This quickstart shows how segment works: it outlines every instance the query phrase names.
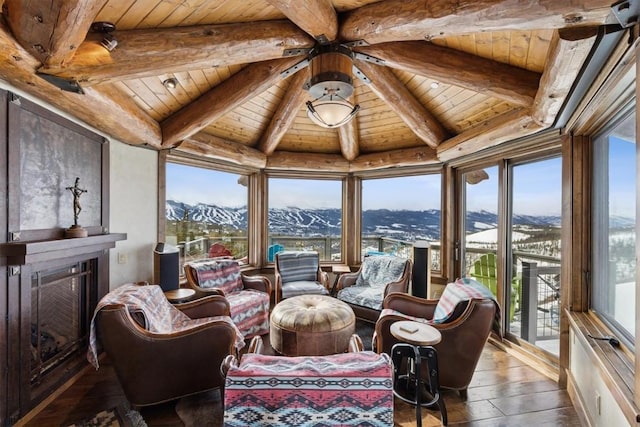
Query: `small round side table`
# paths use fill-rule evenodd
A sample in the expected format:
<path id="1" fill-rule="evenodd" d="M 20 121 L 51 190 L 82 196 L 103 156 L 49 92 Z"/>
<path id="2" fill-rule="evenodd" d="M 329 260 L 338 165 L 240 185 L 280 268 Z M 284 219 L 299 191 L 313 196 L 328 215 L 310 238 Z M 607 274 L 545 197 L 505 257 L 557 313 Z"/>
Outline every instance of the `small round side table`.
<path id="1" fill-rule="evenodd" d="M 437 406 L 440 411 L 443 425 L 447 426 L 447 416 L 445 404 L 440 392 L 438 374 L 437 352 L 433 346 L 441 341 L 441 335 L 439 331 L 430 325 L 413 321 L 400 321 L 392 324 L 389 331 L 394 337 L 403 342 L 395 344 L 392 348 L 391 355 L 394 367 L 393 389 L 395 396 L 407 403 L 415 405 L 417 426 L 421 427 L 422 423 L 421 410 L 422 406 L 430 407 Z M 421 374 L 421 367 L 423 360 L 426 360 L 429 375 L 428 384 L 423 381 Z M 424 386 L 433 400 L 422 402 L 422 392 Z M 404 373 L 401 371 L 403 360 L 406 360 Z"/>
<path id="2" fill-rule="evenodd" d="M 180 288 L 172 290 L 166 291 L 164 293 L 169 302 L 173 304 L 181 303 L 187 301 L 195 295 L 195 290 L 187 288 Z"/>

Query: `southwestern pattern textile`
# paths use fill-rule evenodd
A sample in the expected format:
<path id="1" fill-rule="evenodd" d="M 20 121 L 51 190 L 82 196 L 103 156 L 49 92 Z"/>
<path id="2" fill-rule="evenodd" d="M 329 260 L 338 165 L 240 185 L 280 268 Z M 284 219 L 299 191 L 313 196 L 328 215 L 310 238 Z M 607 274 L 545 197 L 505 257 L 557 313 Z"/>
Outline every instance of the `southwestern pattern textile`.
<path id="1" fill-rule="evenodd" d="M 288 357 L 247 354 L 242 357 L 240 366 L 230 368 L 226 378 L 224 398 L 224 426 L 229 427 L 254 425 L 258 426 L 368 426 L 373 427 L 393 425 L 392 367 L 388 355 L 366 351 L 325 356 Z"/>

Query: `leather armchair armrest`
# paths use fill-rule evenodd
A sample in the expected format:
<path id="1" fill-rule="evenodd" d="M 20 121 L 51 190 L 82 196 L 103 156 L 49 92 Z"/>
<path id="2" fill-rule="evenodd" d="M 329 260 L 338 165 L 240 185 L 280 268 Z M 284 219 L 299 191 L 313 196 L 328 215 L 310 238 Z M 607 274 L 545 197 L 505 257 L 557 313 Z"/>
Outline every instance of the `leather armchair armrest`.
<path id="1" fill-rule="evenodd" d="M 348 346 L 348 352 L 352 353 L 364 351 L 364 345 L 361 338 L 357 334 L 353 334 L 350 338 Z"/>
<path id="2" fill-rule="evenodd" d="M 250 353 L 261 354 L 263 350 L 263 342 L 261 337 L 259 336 L 254 336 L 250 342 L 248 348 L 247 353 Z"/>
<path id="3" fill-rule="evenodd" d="M 226 297 L 219 295 L 211 295 L 206 297 L 180 304 L 175 304 L 175 307 L 179 309 L 188 316 L 193 319 L 205 317 L 222 316 L 230 316 L 230 307 Z"/>
<path id="4" fill-rule="evenodd" d="M 229 370 L 232 366 L 235 367 L 239 366 L 238 365 L 238 360 L 235 355 L 231 354 L 225 356 L 220 366 L 220 373 L 223 379 L 226 379 L 227 374 Z"/>
<path id="5" fill-rule="evenodd" d="M 386 296 L 383 302 L 383 308 L 387 308 L 395 310 L 407 315 L 427 319 L 432 319 L 438 300 L 431 300 L 418 297 L 403 293 L 394 292 Z"/>
<path id="6" fill-rule="evenodd" d="M 345 273 L 340 276 L 337 283 L 335 288 L 336 292 L 345 288 L 353 285 L 356 283 L 359 272 L 354 272 L 350 273 Z"/>
<path id="7" fill-rule="evenodd" d="M 242 275 L 242 279 L 243 285 L 245 289 L 251 289 L 259 291 L 266 293 L 271 296 L 272 292 L 272 285 L 270 281 L 267 277 L 260 275 L 256 275 L 250 276 L 246 275 Z"/>
<path id="8" fill-rule="evenodd" d="M 319 268 L 318 274 L 318 278 L 320 283 L 329 291 L 331 291 L 331 285 L 330 285 L 328 273 L 323 271 Z"/>
<path id="9" fill-rule="evenodd" d="M 400 280 L 395 282 L 388 283 L 385 287 L 384 295 L 385 297 L 390 294 L 393 293 L 405 293 L 405 295 L 408 291 L 408 279 L 404 278 Z"/>

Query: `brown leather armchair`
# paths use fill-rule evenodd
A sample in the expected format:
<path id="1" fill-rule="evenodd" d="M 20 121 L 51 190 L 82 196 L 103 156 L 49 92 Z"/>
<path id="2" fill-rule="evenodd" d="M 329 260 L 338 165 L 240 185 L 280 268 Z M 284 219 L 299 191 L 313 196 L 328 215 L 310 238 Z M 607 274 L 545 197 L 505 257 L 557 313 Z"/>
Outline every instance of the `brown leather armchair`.
<path id="1" fill-rule="evenodd" d="M 468 387 L 485 344 L 494 324 L 497 307 L 494 300 L 487 298 L 473 298 L 457 304 L 448 322 L 439 324 L 432 324 L 442 335 L 441 342 L 434 346 L 438 354 L 439 372 L 439 382 L 441 387 L 457 390 L 462 398 L 466 398 Z M 373 344 L 374 349 L 379 353 L 391 354 L 391 347 L 399 341 L 390 334 L 390 327 L 395 321 L 419 319 L 423 321 L 432 319 L 438 300 L 430 300 L 400 293 L 392 293 L 385 298 L 383 306 L 385 310 L 376 323 Z M 427 372 L 423 370 L 423 378 L 429 378 Z"/>
<path id="2" fill-rule="evenodd" d="M 337 281 L 334 291 L 337 298 L 349 304 L 358 318 L 372 323 L 376 322 L 381 312 L 384 298 L 394 292 L 407 293 L 412 274 L 412 260 L 394 256 L 382 255 L 366 257 L 357 272 L 342 274 Z"/>
<path id="3" fill-rule="evenodd" d="M 145 319 L 142 313 L 133 311 L 133 315 L 125 304 L 106 304 L 97 311 L 94 321 L 98 341 L 111 361 L 128 400 L 134 406 L 143 406 L 161 403 L 188 395 L 224 386 L 224 380 L 219 370 L 219 366 L 227 355 L 235 353 L 236 330 L 229 318 L 211 319 L 195 326 L 175 332 L 165 333 L 151 332 L 144 327 Z M 206 298 L 174 306 L 192 319 L 217 316 L 229 316 L 229 306 L 223 296 L 211 296 Z"/>

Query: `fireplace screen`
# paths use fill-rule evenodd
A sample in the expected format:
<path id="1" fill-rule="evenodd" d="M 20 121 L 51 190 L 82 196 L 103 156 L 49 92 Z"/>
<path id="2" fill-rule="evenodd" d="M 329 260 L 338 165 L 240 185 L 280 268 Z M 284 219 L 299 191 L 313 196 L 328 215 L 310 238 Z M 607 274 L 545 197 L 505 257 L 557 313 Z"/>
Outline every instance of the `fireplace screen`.
<path id="1" fill-rule="evenodd" d="M 31 286 L 31 378 L 32 385 L 41 381 L 44 376 L 71 356 L 86 350 L 88 338 L 89 312 L 88 307 L 90 290 L 88 285 L 94 282 L 91 267 L 94 261 L 90 260 L 59 268 L 37 272 L 32 275 Z"/>

